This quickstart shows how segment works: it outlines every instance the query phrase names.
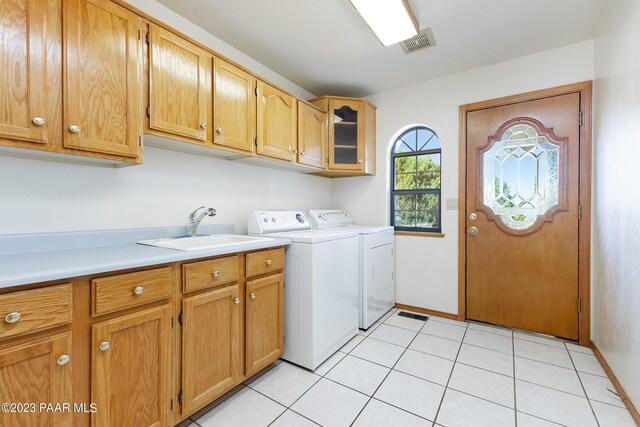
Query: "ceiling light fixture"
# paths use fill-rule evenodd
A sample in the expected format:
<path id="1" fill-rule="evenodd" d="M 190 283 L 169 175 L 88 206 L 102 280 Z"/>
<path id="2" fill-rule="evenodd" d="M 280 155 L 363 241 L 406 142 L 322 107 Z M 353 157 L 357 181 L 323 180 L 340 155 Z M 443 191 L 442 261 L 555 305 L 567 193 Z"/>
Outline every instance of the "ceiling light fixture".
<path id="1" fill-rule="evenodd" d="M 389 46 L 412 37 L 418 34 L 418 27 L 417 22 L 409 5 L 406 0 L 350 0 L 352 4 L 368 25 L 382 44 L 384 46 Z"/>

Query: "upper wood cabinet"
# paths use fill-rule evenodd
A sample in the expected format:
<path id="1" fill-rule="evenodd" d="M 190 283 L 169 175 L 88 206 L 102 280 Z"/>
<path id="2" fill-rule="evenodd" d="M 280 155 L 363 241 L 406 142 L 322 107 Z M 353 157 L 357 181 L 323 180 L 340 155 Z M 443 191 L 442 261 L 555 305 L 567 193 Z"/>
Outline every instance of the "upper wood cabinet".
<path id="1" fill-rule="evenodd" d="M 64 9 L 65 47 L 65 60 L 63 142 L 65 147 L 91 152 L 134 157 L 138 156 L 142 129 L 141 110 L 141 73 L 142 69 L 141 42 L 142 18 L 108 0 L 66 0 Z"/>
<path id="2" fill-rule="evenodd" d="M 190 413 L 204 406 L 236 385 L 242 373 L 241 342 L 242 336 L 241 323 L 243 305 L 238 284 L 184 299 L 183 304 L 182 376 L 183 413 Z"/>
<path id="3" fill-rule="evenodd" d="M 327 170 L 319 174 L 326 176 L 348 176 L 375 175 L 375 107 L 366 99 L 337 97 L 324 97 L 311 100 L 313 104 L 328 109 L 328 163 Z"/>
<path id="4" fill-rule="evenodd" d="M 122 316 L 93 325 L 92 330 L 92 402 L 96 403 L 98 411 L 92 414 L 92 425 L 97 427 L 120 426 L 169 426 L 168 415 L 170 404 L 169 382 L 172 377 L 170 360 L 171 350 L 169 331 L 171 327 L 170 308 L 167 304 L 162 306 Z"/>
<path id="5" fill-rule="evenodd" d="M 67 402 L 73 404 L 74 400 L 72 396 L 72 368 L 73 358 L 71 354 L 71 333 L 65 333 L 33 341 L 26 344 L 7 348 L 0 351 L 0 402 L 11 402 L 27 405 L 31 402 L 39 402 L 55 404 Z M 8 413 L 0 414 L 0 426 L 72 426 L 73 412 L 39 411 L 37 407 L 34 412 Z"/>
<path id="6" fill-rule="evenodd" d="M 284 350 L 284 280 L 282 273 L 246 282 L 246 374 L 250 375 L 264 368 L 282 355 Z"/>
<path id="7" fill-rule="evenodd" d="M 297 132 L 297 103 L 294 97 L 262 81 L 258 81 L 257 88 L 258 103 L 257 110 L 257 153 L 266 156 L 292 161 L 296 160 Z"/>
<path id="8" fill-rule="evenodd" d="M 210 86 L 207 76 L 210 75 L 211 57 L 207 52 L 178 36 L 155 25 L 150 24 L 149 29 L 149 95 L 150 103 L 149 108 L 150 128 L 156 130 L 197 140 L 205 141 L 207 137 L 208 116 L 207 111 L 207 103 Z"/>
<path id="9" fill-rule="evenodd" d="M 48 115 L 47 70 L 47 35 L 48 2 L 37 0 L 3 0 L 0 5 L 0 138 L 43 144 L 47 144 L 49 137 L 49 122 L 54 119 Z"/>
<path id="10" fill-rule="evenodd" d="M 326 165 L 327 137 L 328 132 L 327 123 L 327 114 L 298 100 L 298 163 L 319 168 L 324 169 Z"/>
<path id="11" fill-rule="evenodd" d="M 256 80 L 253 76 L 221 59 L 216 57 L 214 61 L 213 108 L 213 143 L 245 152 L 254 153 L 255 126 L 256 122 L 255 116 L 256 110 Z"/>

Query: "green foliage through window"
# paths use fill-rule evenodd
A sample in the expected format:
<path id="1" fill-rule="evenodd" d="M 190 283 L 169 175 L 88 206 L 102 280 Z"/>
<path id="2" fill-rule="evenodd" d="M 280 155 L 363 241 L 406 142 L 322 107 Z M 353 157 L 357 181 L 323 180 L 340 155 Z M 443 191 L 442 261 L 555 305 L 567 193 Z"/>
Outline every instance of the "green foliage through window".
<path id="1" fill-rule="evenodd" d="M 431 129 L 424 127 L 417 127 L 408 130 L 397 139 L 392 150 L 391 159 L 392 178 L 391 187 L 391 223 L 398 230 L 440 232 L 441 194 L 441 149 L 440 142 L 436 134 Z"/>

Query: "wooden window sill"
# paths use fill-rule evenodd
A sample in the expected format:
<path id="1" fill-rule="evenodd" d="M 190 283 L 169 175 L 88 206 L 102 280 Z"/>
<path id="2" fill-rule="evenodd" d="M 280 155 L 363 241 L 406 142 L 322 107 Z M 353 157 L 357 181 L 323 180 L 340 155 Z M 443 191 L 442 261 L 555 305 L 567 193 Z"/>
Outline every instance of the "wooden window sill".
<path id="1" fill-rule="evenodd" d="M 441 233 L 427 232 L 422 232 L 400 231 L 395 231 L 395 235 L 398 236 L 406 236 L 423 237 L 440 238 L 444 238 L 445 234 Z"/>

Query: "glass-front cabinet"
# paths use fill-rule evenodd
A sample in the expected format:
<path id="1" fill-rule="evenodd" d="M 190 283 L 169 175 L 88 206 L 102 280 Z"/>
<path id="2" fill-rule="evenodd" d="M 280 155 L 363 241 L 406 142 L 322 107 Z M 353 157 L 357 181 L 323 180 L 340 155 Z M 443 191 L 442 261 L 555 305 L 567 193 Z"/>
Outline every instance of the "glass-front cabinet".
<path id="1" fill-rule="evenodd" d="M 320 174 L 327 176 L 348 176 L 375 175 L 375 106 L 365 99 L 337 97 L 322 97 L 310 101 L 328 111 L 328 132 L 329 136 L 328 149 L 327 170 Z"/>

